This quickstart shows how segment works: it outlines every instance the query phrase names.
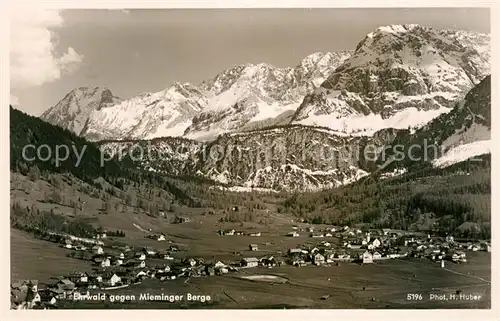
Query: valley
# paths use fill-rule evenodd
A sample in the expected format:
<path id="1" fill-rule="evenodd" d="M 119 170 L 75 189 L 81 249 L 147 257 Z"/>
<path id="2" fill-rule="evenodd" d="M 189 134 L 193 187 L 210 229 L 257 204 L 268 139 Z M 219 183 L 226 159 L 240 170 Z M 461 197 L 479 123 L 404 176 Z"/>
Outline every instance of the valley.
<path id="1" fill-rule="evenodd" d="M 491 94 L 490 35 L 473 31 L 443 30 L 413 24 L 381 26 L 364 36 L 353 50 L 311 53 L 292 67 L 277 67 L 264 62 L 234 65 L 197 84 L 175 82 L 165 89 L 125 98 L 115 96 L 109 88 L 94 86 L 75 88 L 37 118 L 10 106 L 10 183 L 11 309 L 295 309 L 299 308 L 380 309 L 491 309 Z"/>

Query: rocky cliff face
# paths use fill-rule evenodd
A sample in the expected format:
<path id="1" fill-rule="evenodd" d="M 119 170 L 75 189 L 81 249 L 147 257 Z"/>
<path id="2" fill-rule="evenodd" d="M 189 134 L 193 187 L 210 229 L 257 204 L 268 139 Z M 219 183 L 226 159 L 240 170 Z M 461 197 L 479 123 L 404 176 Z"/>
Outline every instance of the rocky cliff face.
<path id="1" fill-rule="evenodd" d="M 224 71 L 215 77 L 198 85 L 175 83 L 170 87 L 159 92 L 143 94 L 124 100 L 113 97 L 109 89 L 93 88 L 80 88 L 73 91 L 56 105 L 42 115 L 42 119 L 59 126 L 70 129 L 91 140 L 142 139 L 149 139 L 169 136 L 173 137 L 184 136 L 201 140 L 214 139 L 218 134 L 237 130 L 248 123 L 271 119 L 288 111 L 295 111 L 305 94 L 309 93 L 327 78 L 329 74 L 349 56 L 350 51 L 335 53 L 316 53 L 307 57 L 294 68 L 279 68 L 266 64 L 253 65 L 249 64 L 239 65 Z"/>
<path id="2" fill-rule="evenodd" d="M 163 172 L 170 175 L 198 175 L 228 186 L 237 186 L 249 190 L 253 189 L 290 190 L 314 190 L 338 186 L 352 182 L 368 174 L 381 149 L 395 138 L 398 131 L 390 129 L 382 131 L 371 137 L 349 136 L 340 136 L 327 129 L 293 125 L 259 130 L 243 133 L 222 134 L 215 142 L 203 143 L 190 140 L 172 138 L 138 142 L 107 142 L 102 144 L 102 149 L 115 156 L 120 149 L 124 156 L 134 149 L 137 156 L 140 150 L 151 149 L 150 156 L 136 158 L 138 165 L 152 171 Z"/>
<path id="3" fill-rule="evenodd" d="M 397 128 L 419 127 L 441 114 L 449 111 L 456 101 L 490 72 L 490 36 L 474 32 L 439 30 L 417 25 L 395 25 L 379 28 L 365 37 L 358 45 L 354 53 L 339 67 L 330 76 L 314 93 L 307 95 L 291 121 L 308 125 L 320 125 L 344 132 L 370 134 L 382 128 L 392 127 Z"/>
<path id="4" fill-rule="evenodd" d="M 81 87 L 73 90 L 64 97 L 58 104 L 44 112 L 41 116 L 42 119 L 50 123 L 67 129 L 79 135 L 85 135 L 84 129 L 91 114 L 94 112 L 121 102 L 120 98 L 113 95 L 109 89 L 96 87 Z"/>
<path id="5" fill-rule="evenodd" d="M 143 94 L 102 109 L 93 111 L 88 118 L 87 125 L 83 134 L 87 138 L 92 140 L 113 139 L 151 139 L 156 137 L 175 136 L 181 136 L 193 117 L 199 113 L 206 105 L 207 101 L 202 91 L 196 87 L 187 83 L 185 84 L 175 83 L 171 87 L 159 92 Z"/>
<path id="6" fill-rule="evenodd" d="M 250 190 L 254 188 L 278 190 L 315 190 L 347 184 L 380 169 L 391 153 L 390 148 L 400 144 L 407 153 L 410 146 L 423 139 L 443 148 L 444 152 L 432 158 L 436 166 L 443 166 L 471 154 L 483 153 L 490 134 L 491 121 L 489 96 L 490 36 L 472 32 L 437 30 L 416 25 L 395 25 L 379 28 L 365 37 L 353 52 L 311 54 L 293 68 L 279 68 L 266 64 L 246 64 L 233 67 L 197 86 L 177 83 L 162 92 L 145 94 L 126 100 L 120 100 L 107 91 L 96 89 L 85 99 L 69 96 L 42 116 L 47 120 L 73 130 L 81 135 L 94 140 L 115 140 L 100 143 L 102 148 L 111 154 L 129 157 L 134 150 L 133 159 L 139 166 L 168 175 L 205 177 L 227 186 Z M 390 165 L 403 172 L 411 163 L 391 160 Z M 462 148 L 460 157 L 448 154 L 455 148 Z"/>
<path id="7" fill-rule="evenodd" d="M 487 76 L 477 85 L 468 92 L 464 99 L 456 103 L 454 108 L 448 113 L 440 116 L 413 133 L 402 134 L 393 141 L 394 145 L 404 146 L 399 154 L 392 149 L 388 149 L 387 159 L 379 160 L 379 163 L 386 162 L 392 167 L 407 167 L 417 163 L 430 163 L 438 167 L 445 167 L 468 159 L 477 156 L 490 153 L 491 141 L 491 77 Z"/>
<path id="8" fill-rule="evenodd" d="M 277 68 L 268 64 L 261 64 L 255 65 L 249 64 L 241 65 L 225 71 L 209 81 L 202 84 L 202 88 L 206 91 L 209 98 L 208 107 L 193 119 L 193 123 L 186 131 L 185 136 L 194 139 L 212 139 L 222 133 L 235 131 L 246 125 L 265 120 L 274 119 L 289 111 L 294 111 L 299 105 L 305 95 L 311 92 L 321 84 L 335 68 L 341 64 L 350 55 L 349 51 L 334 53 L 315 53 L 305 58 L 294 68 Z"/>

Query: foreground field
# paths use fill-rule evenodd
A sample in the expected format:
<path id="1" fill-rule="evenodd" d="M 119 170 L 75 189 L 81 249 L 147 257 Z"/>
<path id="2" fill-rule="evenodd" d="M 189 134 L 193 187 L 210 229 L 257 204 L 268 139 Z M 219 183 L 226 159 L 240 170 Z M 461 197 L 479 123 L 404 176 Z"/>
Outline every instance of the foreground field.
<path id="1" fill-rule="evenodd" d="M 345 263 L 335 266 L 297 268 L 288 266 L 269 269 L 265 268 L 246 269 L 238 274 L 219 276 L 185 278 L 162 282 L 152 279 L 146 280 L 141 284 L 107 292 L 108 295 L 135 295 L 136 299 L 125 302 L 95 301 L 58 302 L 58 306 L 65 308 L 215 308 L 223 309 L 250 308 L 490 308 L 491 254 L 484 252 L 468 252 L 468 262 L 464 264 L 447 263 L 444 269 L 437 264 L 426 259 L 392 259 L 364 265 Z M 200 257 L 208 260 L 237 261 L 244 257 L 261 257 L 267 254 L 282 256 L 288 249 L 304 244 L 317 244 L 326 239 L 334 246 L 338 245 L 339 240 L 335 238 L 316 239 L 307 237 L 308 233 L 300 232 L 300 237 L 285 237 L 294 225 L 305 229 L 306 225 L 299 223 L 293 217 L 271 211 L 256 212 L 266 219 L 267 223 L 220 221 L 225 214 L 218 210 L 213 210 L 213 214 L 204 214 L 207 209 L 176 207 L 173 214 L 189 218 L 189 223 L 173 224 L 164 219 L 152 217 L 131 206 L 119 211 L 112 208 L 102 213 L 102 201 L 78 190 L 77 184 L 69 185 L 64 184 L 61 188 L 68 199 L 85 199 L 86 211 L 78 212 L 78 216 L 109 230 L 120 229 L 126 233 L 125 237 L 107 241 L 108 245 L 118 242 L 134 246 L 150 246 L 160 251 L 165 251 L 173 244 L 182 245 L 185 251 L 173 252 L 172 256 L 177 259 L 185 257 Z M 69 251 L 49 242 L 36 239 L 25 233 L 11 228 L 11 280 L 32 279 L 48 282 L 53 277 L 65 275 L 76 270 L 91 271 L 92 267 L 88 262 L 67 258 Z M 11 200 L 19 202 L 24 206 L 52 209 L 57 213 L 70 217 L 74 214 L 70 207 L 42 202 L 46 182 L 31 182 L 18 175 L 11 177 Z M 185 299 L 187 294 L 211 296 L 207 302 L 194 301 L 158 302 L 141 301 L 137 299 L 141 293 L 183 295 Z M 430 300 L 431 294 L 449 296 L 458 292 L 480 296 L 479 300 Z M 262 232 L 261 237 L 243 236 L 218 236 L 216 230 L 232 228 L 246 232 Z M 241 278 L 242 275 L 269 275 L 275 275 L 288 280 L 284 283 L 263 282 Z M 166 241 L 161 242 L 145 237 L 151 233 L 161 233 L 166 234 Z M 254 252 L 248 250 L 248 244 L 257 244 L 260 251 Z M 154 262 L 146 259 L 147 266 Z"/>
<path id="2" fill-rule="evenodd" d="M 76 270 L 91 272 L 91 266 L 88 262 L 72 259 L 67 257 L 68 251 L 51 242 L 38 240 L 24 232 L 13 229 L 11 229 L 11 282 L 26 279 L 36 279 L 43 283 L 51 281 L 51 277 L 68 274 Z"/>
<path id="3" fill-rule="evenodd" d="M 420 259 L 390 260 L 369 265 L 345 264 L 327 267 L 306 267 L 302 268 L 284 267 L 270 269 L 258 268 L 245 270 L 245 275 L 252 274 L 256 275 L 269 274 L 285 278 L 289 281 L 285 284 L 246 280 L 235 275 L 224 276 L 202 277 L 163 282 L 148 280 L 139 285 L 135 285 L 128 288 L 106 292 L 109 298 L 104 301 L 69 302 L 65 307 L 82 308 L 142 308 L 149 309 L 166 308 L 216 308 L 220 309 L 271 308 L 376 308 L 393 308 L 397 309 L 412 308 L 423 309 L 490 308 L 491 292 L 490 283 L 490 254 L 478 252 L 471 254 L 471 263 L 460 265 L 452 265 L 444 269 L 432 262 Z M 139 297 L 141 293 L 172 295 L 183 295 L 183 299 L 176 302 L 155 302 L 141 301 Z M 188 294 L 210 296 L 210 302 L 185 301 Z M 476 300 L 459 299 L 453 300 L 451 295 L 456 294 L 458 289 L 464 295 L 476 295 Z M 116 301 L 120 295 L 135 295 L 134 299 L 127 298 L 125 302 L 110 302 L 109 295 L 117 296 Z M 445 295 L 449 300 L 440 299 L 432 300 L 431 295 Z M 407 299 L 409 294 L 413 295 L 411 299 Z M 413 294 L 422 295 L 420 299 Z"/>

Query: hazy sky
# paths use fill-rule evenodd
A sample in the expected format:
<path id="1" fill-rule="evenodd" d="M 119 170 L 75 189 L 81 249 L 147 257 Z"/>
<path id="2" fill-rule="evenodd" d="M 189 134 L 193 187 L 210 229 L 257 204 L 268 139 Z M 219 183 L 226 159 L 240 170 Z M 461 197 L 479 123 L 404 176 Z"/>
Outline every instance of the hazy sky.
<path id="1" fill-rule="evenodd" d="M 236 64 L 267 62 L 281 67 L 294 66 L 304 57 L 313 52 L 354 49 L 367 33 L 382 25 L 414 23 L 442 28 L 451 28 L 490 32 L 490 18 L 488 9 L 432 9 L 199 9 L 91 10 L 70 10 L 50 13 L 43 15 L 35 11 L 12 16 L 11 29 L 11 102 L 26 112 L 37 115 L 57 103 L 64 95 L 75 87 L 88 86 L 106 86 L 116 95 L 125 98 L 144 92 L 164 89 L 174 81 L 199 83 Z"/>

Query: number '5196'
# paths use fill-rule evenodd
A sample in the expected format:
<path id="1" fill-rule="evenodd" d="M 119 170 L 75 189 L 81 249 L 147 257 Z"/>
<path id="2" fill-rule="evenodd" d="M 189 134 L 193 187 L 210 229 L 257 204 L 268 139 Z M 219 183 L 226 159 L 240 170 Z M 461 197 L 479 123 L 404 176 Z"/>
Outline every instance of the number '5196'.
<path id="1" fill-rule="evenodd" d="M 423 298 L 422 294 L 407 294 L 407 300 L 422 300 Z"/>

